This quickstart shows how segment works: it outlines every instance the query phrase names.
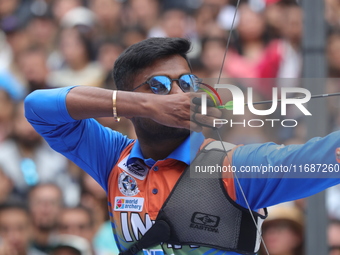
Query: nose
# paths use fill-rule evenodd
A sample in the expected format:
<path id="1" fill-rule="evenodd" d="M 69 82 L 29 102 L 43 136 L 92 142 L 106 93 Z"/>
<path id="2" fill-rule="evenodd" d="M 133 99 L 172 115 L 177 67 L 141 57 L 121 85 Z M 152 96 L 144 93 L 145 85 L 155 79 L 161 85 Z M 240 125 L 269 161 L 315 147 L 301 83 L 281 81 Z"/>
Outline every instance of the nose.
<path id="1" fill-rule="evenodd" d="M 171 89 L 170 94 L 173 94 L 184 93 L 180 86 L 179 85 L 179 81 L 175 80 L 173 80 L 171 86 L 172 84 L 172 88 Z"/>

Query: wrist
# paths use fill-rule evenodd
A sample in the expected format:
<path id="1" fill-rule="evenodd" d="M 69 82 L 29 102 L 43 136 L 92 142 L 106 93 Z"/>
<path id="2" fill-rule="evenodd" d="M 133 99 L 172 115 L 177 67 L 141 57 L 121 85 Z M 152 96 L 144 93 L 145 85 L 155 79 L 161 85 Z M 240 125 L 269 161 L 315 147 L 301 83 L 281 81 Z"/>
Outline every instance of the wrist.
<path id="1" fill-rule="evenodd" d="M 147 118 L 151 116 L 155 113 L 155 99 L 153 94 L 146 93 L 142 93 L 126 91 L 118 91 L 116 98 L 116 110 L 117 116 L 123 116 L 126 118 L 139 117 L 143 117 Z"/>

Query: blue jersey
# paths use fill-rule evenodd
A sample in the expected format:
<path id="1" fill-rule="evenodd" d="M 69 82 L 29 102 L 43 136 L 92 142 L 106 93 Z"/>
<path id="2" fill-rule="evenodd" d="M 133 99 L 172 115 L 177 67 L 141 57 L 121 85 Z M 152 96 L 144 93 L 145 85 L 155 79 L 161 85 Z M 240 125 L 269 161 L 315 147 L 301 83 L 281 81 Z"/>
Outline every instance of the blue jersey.
<path id="1" fill-rule="evenodd" d="M 235 181 L 234 189 L 235 195 L 234 200 L 243 207 L 248 208 L 242 193 L 243 191 L 252 210 L 256 210 L 283 202 L 298 199 L 312 195 L 340 182 L 338 146 L 340 147 L 340 132 L 336 131 L 323 138 L 315 138 L 302 145 L 295 145 L 283 146 L 272 143 L 256 144 L 241 146 L 235 149 L 232 158 L 232 165 L 234 173 L 238 178 L 240 185 Z M 35 91 L 26 98 L 25 103 L 26 117 L 38 132 L 42 135 L 52 148 L 61 153 L 74 162 L 93 177 L 104 189 L 108 194 L 109 190 L 109 177 L 121 154 L 134 141 L 119 133 L 101 125 L 95 119 L 77 120 L 72 119 L 68 113 L 66 105 L 66 96 L 71 87 L 65 88 Z M 190 164 L 192 157 L 189 152 L 196 153 L 205 139 L 201 133 L 194 133 L 187 140 L 164 160 L 173 160 L 182 164 Z M 179 249 L 171 249 L 157 248 L 154 253 L 145 250 L 143 254 L 185 254 L 189 251 L 193 254 L 237 254 L 232 252 L 225 252 L 208 248 L 204 249 L 190 248 L 184 252 Z M 144 159 L 138 141 L 135 141 L 126 161 L 141 160 L 149 169 L 159 163 L 151 159 Z"/>

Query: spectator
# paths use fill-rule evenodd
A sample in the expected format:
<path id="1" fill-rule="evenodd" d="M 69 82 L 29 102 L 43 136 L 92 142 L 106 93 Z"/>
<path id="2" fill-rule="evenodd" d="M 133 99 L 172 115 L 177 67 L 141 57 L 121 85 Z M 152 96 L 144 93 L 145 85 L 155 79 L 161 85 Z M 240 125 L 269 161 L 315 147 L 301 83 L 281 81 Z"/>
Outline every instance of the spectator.
<path id="1" fill-rule="evenodd" d="M 295 207 L 287 205 L 280 205 L 269 208 L 269 213 L 268 218 L 264 221 L 263 226 L 263 239 L 266 246 L 270 255 L 302 255 L 303 253 L 304 228 L 303 227 L 303 216 L 301 211 Z M 262 247 L 261 254 L 266 254 L 264 247 Z"/>
<path id="2" fill-rule="evenodd" d="M 64 234 L 65 235 L 59 235 L 54 238 L 52 242 L 54 246 L 54 247 L 51 252 L 50 255 L 92 255 L 91 249 L 89 244 L 88 241 L 81 237 L 72 235 L 68 235 Z"/>
<path id="3" fill-rule="evenodd" d="M 9 177 L 8 177 L 0 167 L 0 205 L 8 200 L 18 200 L 18 198 L 14 196 L 13 191 L 13 183 Z"/>
<path id="4" fill-rule="evenodd" d="M 0 3 L 0 20 L 13 16 L 19 17 L 20 21 L 24 24 L 28 21 L 31 15 L 31 13 L 29 10 L 29 5 L 28 1 L 16 0 L 1 0 Z"/>
<path id="5" fill-rule="evenodd" d="M 340 255 L 340 220 L 332 220 L 329 225 L 328 228 L 328 237 L 329 251 L 329 255 Z"/>
<path id="6" fill-rule="evenodd" d="M 161 17 L 160 24 L 159 28 L 157 26 L 150 30 L 149 35 L 149 37 L 186 37 L 190 36 L 190 23 L 190 17 L 188 16 L 184 10 L 178 9 L 171 9 L 164 11 L 164 12 Z"/>
<path id="7" fill-rule="evenodd" d="M 268 35 L 271 40 L 273 39 L 277 39 L 282 37 L 282 31 L 284 24 L 285 26 L 284 15 L 284 7 L 283 1 L 279 1 L 275 3 L 268 3 L 264 11 L 264 16 L 266 20 L 267 28 Z"/>
<path id="8" fill-rule="evenodd" d="M 2 19 L 9 16 L 13 15 L 18 8 L 19 6 L 20 1 L 18 0 L 10 0 L 12 1 L 5 0 L 1 0 L 0 3 L 0 19 Z"/>
<path id="9" fill-rule="evenodd" d="M 57 22 L 59 24 L 64 16 L 71 10 L 77 7 L 81 7 L 82 5 L 81 0 L 57 0 L 53 1 L 52 11 L 53 15 Z"/>
<path id="10" fill-rule="evenodd" d="M 31 247 L 30 243 L 32 234 L 31 224 L 31 220 L 27 209 L 24 205 L 13 203 L 5 203 L 0 205 L 0 237 L 2 241 L 0 245 L 0 254 L 21 255 L 47 255 Z"/>
<path id="11" fill-rule="evenodd" d="M 340 76 L 340 33 L 338 32 L 332 32 L 328 38 L 327 51 L 328 66 L 329 72 L 329 76 L 333 78 L 339 78 Z"/>
<path id="12" fill-rule="evenodd" d="M 230 77 L 241 78 L 255 78 L 259 77 L 257 68 L 266 48 L 265 25 L 264 17 L 259 13 L 255 12 L 246 4 L 242 4 L 239 8 L 239 22 L 236 28 L 237 38 L 234 42 L 232 47 L 228 50 L 227 57 L 228 61 L 225 62 L 224 69 Z"/>
<path id="13" fill-rule="evenodd" d="M 34 15 L 30 20 L 27 26 L 27 30 L 29 34 L 33 41 L 34 45 L 36 45 L 44 49 L 45 51 L 50 53 L 54 50 L 56 37 L 57 35 L 57 25 L 52 16 L 47 13 L 46 13 L 42 15 Z"/>
<path id="14" fill-rule="evenodd" d="M 137 26 L 126 27 L 122 32 L 121 38 L 122 42 L 125 47 L 128 47 L 138 42 L 146 39 L 147 37 L 147 31 L 145 30 L 141 27 L 137 25 Z"/>
<path id="15" fill-rule="evenodd" d="M 16 16 L 11 16 L 1 21 L 1 28 L 5 33 L 8 45 L 9 44 L 12 55 L 11 63 L 9 67 L 12 73 L 18 76 L 17 79 L 21 80 L 21 78 L 17 72 L 17 57 L 20 52 L 28 48 L 32 45 L 32 41 L 26 28 L 26 24 L 22 21 Z"/>
<path id="16" fill-rule="evenodd" d="M 231 3 L 231 1 L 227 0 L 228 1 L 222 0 L 221 2 L 220 0 L 220 5 L 224 4 L 218 9 L 220 10 L 218 15 L 217 17 L 217 21 L 220 26 L 224 29 L 230 31 L 231 28 L 233 23 L 234 16 L 236 9 Z M 236 14 L 234 22 L 234 26 L 237 26 L 239 21 L 239 16 L 236 12 Z"/>
<path id="17" fill-rule="evenodd" d="M 9 138 L 0 144 L 0 164 L 6 174 L 10 177 L 14 184 L 15 190 L 22 198 L 25 198 L 30 187 L 40 183 L 52 182 L 58 184 L 62 189 L 64 193 L 65 203 L 72 205 L 74 204 L 74 197 L 67 195 L 73 193 L 74 189 L 77 184 L 73 183 L 67 171 L 67 162 L 66 158 L 57 153 L 53 152 L 49 147 L 36 132 L 27 121 L 24 116 L 23 102 L 21 102 L 15 107 L 13 125 L 13 137 Z"/>
<path id="18" fill-rule="evenodd" d="M 325 17 L 328 23 L 331 27 L 336 29 L 340 28 L 340 5 L 339 1 L 335 0 L 325 0 Z"/>
<path id="19" fill-rule="evenodd" d="M 29 208 L 31 215 L 32 219 L 33 231 L 33 246 L 37 249 L 43 252 L 48 253 L 52 247 L 51 248 L 50 239 L 55 233 L 57 225 L 57 220 L 60 213 L 63 207 L 63 196 L 62 192 L 59 187 L 54 184 L 42 184 L 35 186 L 30 190 L 28 198 Z"/>
<path id="20" fill-rule="evenodd" d="M 296 5 L 288 5 L 283 10 L 283 21 L 286 26 L 282 26 L 282 39 L 272 41 L 269 45 L 259 65 L 259 77 L 264 78 L 297 78 L 301 77 L 302 65 L 302 58 L 300 50 L 302 34 L 302 11 L 300 7 Z M 279 86 L 283 86 L 283 84 L 279 84 Z"/>
<path id="21" fill-rule="evenodd" d="M 205 6 L 209 8 L 214 20 L 217 20 L 219 16 L 225 7 L 228 6 L 229 2 L 228 0 L 203 0 L 202 6 Z"/>
<path id="22" fill-rule="evenodd" d="M 60 87 L 72 85 L 83 85 L 100 86 L 102 81 L 105 76 L 103 69 L 95 62 L 92 62 L 94 53 L 92 47 L 90 39 L 87 34 L 81 31 L 80 27 L 76 27 L 72 28 L 66 28 L 62 30 L 60 40 L 60 49 L 66 65 L 59 70 L 51 72 L 48 81 L 53 87 Z"/>
<path id="23" fill-rule="evenodd" d="M 93 216 L 94 226 L 94 230 L 95 234 L 93 239 L 93 243 L 95 250 L 99 250 L 103 252 L 112 253 L 118 253 L 118 249 L 116 245 L 112 240 L 112 233 L 111 222 L 108 217 L 107 210 L 107 199 L 105 191 L 102 188 L 91 176 L 84 172 L 82 180 L 82 184 L 83 190 L 81 200 L 81 205 L 85 207 L 91 211 Z"/>
<path id="24" fill-rule="evenodd" d="M 340 220 L 340 203 L 339 199 L 340 191 L 340 185 L 336 185 L 336 186 L 331 187 L 326 190 L 326 205 L 328 216 L 332 219 L 336 219 Z"/>
<path id="25" fill-rule="evenodd" d="M 6 35 L 0 29 L 0 71 L 7 70 L 9 69 L 12 59 L 13 58 L 11 49 L 6 39 Z"/>
<path id="26" fill-rule="evenodd" d="M 216 17 L 214 17 L 214 12 L 211 7 L 212 6 L 205 5 L 201 5 L 199 9 L 194 13 L 195 25 L 195 29 L 197 34 L 199 38 L 204 38 L 206 34 L 209 30 L 209 25 L 216 22 Z"/>
<path id="27" fill-rule="evenodd" d="M 93 237 L 93 226 L 94 228 L 93 216 L 89 209 L 87 209 L 84 207 L 76 207 L 74 208 L 65 208 L 59 213 L 58 222 L 58 234 L 68 234 L 82 237 L 91 242 Z"/>
<path id="28" fill-rule="evenodd" d="M 93 216 L 92 212 L 84 207 L 77 207 L 73 208 L 65 208 L 59 216 L 58 227 L 58 234 L 66 234 L 78 236 L 83 238 L 91 244 L 91 248 L 94 255 L 104 255 L 109 254 L 102 251 L 98 251 L 94 249 L 93 245 L 94 229 L 94 225 Z"/>
<path id="29" fill-rule="evenodd" d="M 226 49 L 226 40 L 223 38 L 217 37 L 213 37 L 215 38 L 207 38 L 203 40 L 202 41 L 202 45 L 201 60 L 204 66 L 205 72 L 206 72 L 204 77 L 211 78 L 215 78 L 219 77 L 219 72 L 220 72 L 224 54 Z M 221 77 L 227 77 L 227 73 L 222 69 L 222 73 Z"/>
<path id="30" fill-rule="evenodd" d="M 158 24 L 160 13 L 160 2 L 157 0 L 128 0 L 128 7 L 126 11 L 126 15 L 124 15 L 124 23 L 126 27 L 137 26 L 135 25 L 141 26 L 144 30 L 149 31 L 154 27 L 156 27 Z"/>
<path id="31" fill-rule="evenodd" d="M 0 110 L 1 108 L 0 115 L 0 143 L 3 141 L 10 135 L 12 127 L 12 121 L 14 104 L 9 94 L 4 90 L 0 88 Z"/>
<path id="32" fill-rule="evenodd" d="M 105 221 L 108 220 L 107 209 L 106 211 L 107 205 L 107 199 L 105 191 L 102 188 L 91 176 L 86 173 L 83 173 L 82 180 L 82 191 L 80 204 L 84 207 L 91 211 L 94 232 L 96 232 Z"/>
<path id="33" fill-rule="evenodd" d="M 111 0 L 90 0 L 89 3 L 90 8 L 96 16 L 97 20 L 97 26 L 96 28 L 97 32 L 97 36 L 101 39 L 105 39 L 111 37 L 115 34 L 119 33 L 122 29 L 122 17 L 121 12 L 122 14 L 123 8 L 121 1 Z"/>
<path id="34" fill-rule="evenodd" d="M 36 47 L 32 47 L 24 51 L 19 54 L 18 59 L 18 65 L 25 81 L 28 92 L 31 92 L 37 89 L 45 89 L 50 87 L 47 82 L 47 79 L 50 71 L 47 65 L 47 57 L 46 53 L 43 48 Z"/>
<path id="35" fill-rule="evenodd" d="M 122 44 L 118 40 L 114 40 L 114 39 L 111 40 L 107 39 L 109 40 L 105 40 L 99 45 L 97 60 L 102 68 L 106 74 L 105 73 L 105 78 L 102 85 L 101 86 L 105 88 L 114 88 L 115 86 L 113 83 L 112 74 L 111 76 L 111 71 L 115 61 L 118 57 L 123 51 L 124 49 Z"/>

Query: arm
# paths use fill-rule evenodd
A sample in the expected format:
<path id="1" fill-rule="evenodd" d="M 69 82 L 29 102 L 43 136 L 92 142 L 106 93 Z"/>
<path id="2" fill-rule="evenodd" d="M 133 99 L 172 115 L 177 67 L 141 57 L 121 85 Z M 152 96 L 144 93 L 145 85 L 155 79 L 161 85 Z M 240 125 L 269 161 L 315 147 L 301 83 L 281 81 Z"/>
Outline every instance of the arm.
<path id="1" fill-rule="evenodd" d="M 167 126 L 190 129 L 190 93 L 173 94 L 160 96 L 150 93 L 138 93 L 134 92 L 118 91 L 116 106 L 118 115 L 120 116 L 129 118 L 134 117 L 141 117 L 150 118 L 157 122 Z M 66 100 L 67 108 L 71 117 L 76 120 L 90 118 L 113 116 L 112 103 L 112 90 L 90 87 L 83 87 L 79 86 L 72 89 L 68 94 Z"/>
<path id="2" fill-rule="evenodd" d="M 72 107 L 68 108 L 66 103 L 68 95 L 75 88 L 71 87 L 56 89 L 38 90 L 30 94 L 25 100 L 25 113 L 26 117 L 40 135 L 42 135 L 52 148 L 65 156 L 74 162 L 93 177 L 107 191 L 107 179 L 113 166 L 117 162 L 120 152 L 132 141 L 119 133 L 104 127 L 93 119 L 76 120 L 69 115 L 69 111 Z"/>
<path id="3" fill-rule="evenodd" d="M 207 115 L 200 115 L 201 107 L 195 109 L 196 105 L 191 103 L 193 97 L 200 97 L 199 93 L 180 93 L 165 95 L 156 95 L 152 93 L 145 93 L 118 91 L 116 103 L 118 116 L 127 118 L 138 117 L 150 118 L 163 125 L 178 128 L 185 128 L 197 132 L 201 132 L 203 127 L 191 121 L 191 117 L 194 112 L 198 111 L 196 119 L 200 122 L 204 124 L 212 125 L 214 119 L 221 116 L 221 111 L 214 107 L 208 107 Z M 76 120 L 90 118 L 113 116 L 112 101 L 112 97 L 113 91 L 94 87 L 80 86 L 72 89 L 68 94 L 66 100 L 67 108 L 71 117 Z"/>
<path id="4" fill-rule="evenodd" d="M 38 90 L 30 94 L 25 101 L 25 113 L 28 120 L 34 127 L 45 139 L 49 143 L 52 148 L 61 153 L 73 161 L 86 171 L 106 189 L 106 180 L 113 165 L 117 162 L 120 152 L 132 141 L 118 133 L 103 127 L 94 120 L 89 118 L 108 116 L 113 116 L 112 105 L 112 90 L 90 87 L 80 86 L 56 89 L 42 90 Z M 190 93 L 184 93 L 168 95 L 160 95 L 119 91 L 117 94 L 117 111 L 119 116 L 131 117 L 133 116 L 150 118 L 165 125 L 179 127 L 190 128 Z"/>
<path id="5" fill-rule="evenodd" d="M 314 173 L 302 171 L 300 174 L 300 165 L 309 167 L 313 164 L 322 164 L 329 166 L 339 165 L 336 159 L 335 152 L 339 145 L 340 130 L 322 138 L 313 138 L 306 143 L 301 145 L 280 146 L 273 143 L 258 144 L 242 146 L 236 149 L 233 158 L 233 164 L 238 170 L 245 166 L 285 166 L 291 171 L 287 172 L 268 173 L 265 175 L 260 172 L 254 173 L 249 173 L 241 172 L 237 173 L 240 183 L 252 209 L 257 209 L 292 200 L 303 198 L 317 193 L 329 187 L 340 183 L 340 172 L 333 171 L 332 173 L 323 172 L 321 167 L 317 173 L 316 169 Z M 235 183 L 236 194 L 237 198 L 236 202 L 247 208 L 241 193 L 241 189 Z M 294 166 L 296 166 L 296 171 L 294 173 Z"/>

